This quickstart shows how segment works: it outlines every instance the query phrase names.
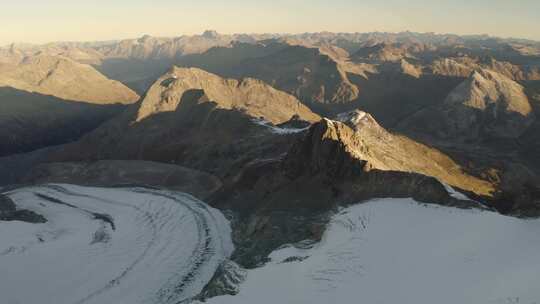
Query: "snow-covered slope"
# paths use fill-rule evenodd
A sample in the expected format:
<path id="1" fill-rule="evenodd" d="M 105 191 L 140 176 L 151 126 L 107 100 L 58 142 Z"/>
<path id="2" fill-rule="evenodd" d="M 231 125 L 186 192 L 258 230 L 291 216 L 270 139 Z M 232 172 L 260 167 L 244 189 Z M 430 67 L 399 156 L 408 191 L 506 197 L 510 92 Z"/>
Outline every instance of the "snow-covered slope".
<path id="1" fill-rule="evenodd" d="M 507 217 L 491 212 L 422 205 L 409 199 L 386 199 L 373 201 L 346 209 L 334 217 L 321 242 L 310 249 L 298 249 L 287 247 L 274 252 L 269 263 L 263 267 L 249 271 L 245 282 L 240 287 L 240 293 L 235 296 L 225 296 L 212 299 L 208 303 L 224 304 L 263 303 L 310 303 L 423 304 L 488 303 L 499 304 L 522 303 L 532 304 L 540 302 L 540 220 L 525 220 Z"/>
<path id="2" fill-rule="evenodd" d="M 8 193 L 18 207 L 34 211 L 46 217 L 48 222 L 44 224 L 32 224 L 20 222 L 0 222 L 0 303 L 41 303 L 101 303 L 129 304 L 144 303 L 177 303 L 197 295 L 211 278 L 217 268 L 233 251 L 229 224 L 220 212 L 211 208 L 187 194 L 138 188 L 111 189 L 82 187 L 67 185 L 46 185 L 44 186 L 18 189 Z"/>
<path id="3" fill-rule="evenodd" d="M 269 122 L 265 120 L 261 119 L 252 119 L 252 122 L 258 125 L 262 126 L 266 128 L 272 133 L 282 135 L 300 133 L 305 131 L 309 129 L 309 126 L 302 128 L 288 128 L 280 127 L 273 125 Z"/>

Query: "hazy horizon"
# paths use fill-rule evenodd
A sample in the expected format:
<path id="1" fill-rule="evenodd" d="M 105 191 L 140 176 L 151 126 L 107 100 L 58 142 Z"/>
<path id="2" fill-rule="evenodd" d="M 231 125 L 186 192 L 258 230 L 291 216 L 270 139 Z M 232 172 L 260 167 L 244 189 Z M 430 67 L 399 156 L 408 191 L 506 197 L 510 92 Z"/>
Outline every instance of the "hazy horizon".
<path id="1" fill-rule="evenodd" d="M 531 0 L 512 1 L 496 0 L 457 0 L 453 1 L 443 0 L 435 1 L 419 0 L 401 1 L 393 0 L 382 2 L 371 0 L 335 0 L 331 2 L 319 0 L 283 0 L 263 1 L 232 0 L 226 3 L 215 0 L 197 1 L 199 2 L 164 0 L 151 1 L 139 0 L 120 0 L 114 1 L 98 0 L 88 3 L 60 0 L 43 1 L 35 0 L 23 0 L 4 4 L 0 16 L 3 22 L 0 32 L 0 45 L 8 45 L 12 43 L 26 43 L 39 44 L 58 41 L 101 41 L 125 39 L 139 37 L 145 34 L 166 37 L 197 34 L 207 29 L 212 29 L 224 34 L 241 33 L 270 33 L 341 32 L 412 32 L 466 35 L 478 35 L 487 34 L 495 37 L 540 40 L 540 19 L 536 16 L 540 8 L 540 2 Z"/>
<path id="2" fill-rule="evenodd" d="M 501 36 L 485 33 L 467 33 L 463 34 L 450 32 L 422 32 L 409 30 L 397 31 L 340 31 L 342 32 L 323 30 L 319 31 L 299 32 L 224 32 L 213 28 L 210 28 L 199 31 L 201 32 L 180 33 L 165 35 L 142 33 L 131 36 L 121 37 L 106 39 L 88 39 L 66 40 L 55 40 L 35 42 L 31 41 L 13 41 L 6 43 L 0 44 L 0 47 L 8 47 L 13 44 L 18 45 L 45 45 L 51 43 L 62 43 L 109 42 L 137 39 L 147 35 L 158 38 L 172 38 L 186 36 L 202 35 L 206 31 L 215 31 L 219 34 L 224 35 L 238 35 L 242 34 L 253 35 L 290 35 L 313 34 L 321 33 L 346 34 L 353 34 L 357 33 L 361 34 L 368 33 L 383 33 L 396 34 L 408 32 L 420 34 L 449 35 L 455 35 L 463 37 L 472 36 L 481 36 L 486 35 L 491 38 L 525 40 L 528 40 L 540 43 L 540 39 L 536 39 L 524 37 L 508 36 Z"/>

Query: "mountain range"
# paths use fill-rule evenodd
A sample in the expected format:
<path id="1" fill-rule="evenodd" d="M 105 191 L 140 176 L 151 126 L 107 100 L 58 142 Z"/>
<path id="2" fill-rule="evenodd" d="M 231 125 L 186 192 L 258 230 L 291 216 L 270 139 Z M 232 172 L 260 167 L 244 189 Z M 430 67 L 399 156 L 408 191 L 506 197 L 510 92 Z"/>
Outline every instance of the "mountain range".
<path id="1" fill-rule="evenodd" d="M 316 256 L 335 225 L 332 219 L 346 217 L 341 210 L 368 212 L 354 205 L 364 201 L 374 205 L 380 200 L 434 206 L 437 218 L 447 211 L 461 221 L 477 216 L 497 227 L 510 227 L 525 218 L 535 222 L 540 214 L 540 42 L 520 39 L 504 39 L 481 35 L 464 36 L 406 32 L 389 33 L 221 34 L 210 30 L 198 35 L 167 38 L 146 35 L 138 39 L 98 42 L 60 42 L 41 45 L 11 45 L 0 50 L 0 221 L 20 221 L 38 225 L 57 220 L 54 211 L 77 217 L 91 215 L 90 227 L 95 219 L 103 222 L 97 232 L 80 230 L 95 235 L 115 235 L 113 250 L 127 250 L 123 243 L 116 243 L 116 233 L 105 212 L 136 228 L 137 212 L 159 215 L 155 222 L 145 219 L 143 224 L 160 223 L 172 227 L 164 237 L 171 238 L 176 221 L 154 202 L 165 198 L 169 209 L 179 202 L 186 217 L 194 217 L 194 229 L 187 231 L 200 260 L 183 270 L 177 292 L 161 290 L 172 299 L 206 300 L 218 296 L 250 293 L 239 290 L 246 274 L 281 267 L 265 263 L 293 244 L 298 255 L 287 253 L 283 263 L 302 263 L 304 251 Z M 230 226 L 234 251 L 204 249 L 204 234 L 211 246 L 229 238 L 212 225 Z M 342 224 L 352 232 L 370 225 L 362 214 Z M 138 230 L 132 237 L 151 238 L 151 232 Z M 406 205 L 399 209 L 408 214 L 418 209 Z M 127 205 L 118 201 L 122 195 L 133 200 Z M 385 215 L 400 217 L 380 206 Z M 120 213 L 118 207 L 130 208 L 130 213 Z M 59 223 L 72 229 L 72 221 Z M 196 272 L 198 267 L 210 267 L 203 272 Z M 350 244 L 362 243 L 353 237 Z M 89 248 L 77 247 L 85 254 Z M 58 184 L 77 184 L 85 187 Z"/>

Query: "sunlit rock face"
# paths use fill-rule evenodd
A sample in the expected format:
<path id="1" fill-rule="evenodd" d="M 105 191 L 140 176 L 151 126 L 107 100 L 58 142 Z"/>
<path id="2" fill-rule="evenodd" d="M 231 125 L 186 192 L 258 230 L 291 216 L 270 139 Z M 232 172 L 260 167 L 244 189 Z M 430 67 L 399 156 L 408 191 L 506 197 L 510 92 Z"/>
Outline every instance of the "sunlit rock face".
<path id="1" fill-rule="evenodd" d="M 497 137 L 515 138 L 521 135 L 534 120 L 535 116 L 531 106 L 522 86 L 507 77 L 492 71 L 479 69 L 449 94 L 444 103 L 442 110 L 445 120 L 445 129 L 441 132 L 446 132 L 448 136 L 457 136 L 472 137 L 482 135 Z"/>

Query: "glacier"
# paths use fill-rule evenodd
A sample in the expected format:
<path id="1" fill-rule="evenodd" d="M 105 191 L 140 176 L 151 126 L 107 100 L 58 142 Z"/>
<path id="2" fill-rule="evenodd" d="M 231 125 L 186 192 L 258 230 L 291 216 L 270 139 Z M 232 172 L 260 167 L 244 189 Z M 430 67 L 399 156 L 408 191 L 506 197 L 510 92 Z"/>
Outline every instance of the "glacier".
<path id="1" fill-rule="evenodd" d="M 47 223 L 35 224 L 20 222 L 0 222 L 0 303 L 12 304 L 52 303 L 56 304 L 93 303 L 180 303 L 198 295 L 214 274 L 219 265 L 229 257 L 233 250 L 230 225 L 221 213 L 187 194 L 136 187 L 126 188 L 101 188 L 54 184 L 16 189 L 5 193 L 16 203 L 17 207 L 31 210 L 45 216 Z"/>
<path id="2" fill-rule="evenodd" d="M 378 199 L 343 209 L 333 217 L 321 241 L 308 249 L 292 245 L 285 246 L 273 252 L 268 263 L 260 268 L 248 270 L 246 281 L 241 285 L 238 295 L 216 297 L 207 302 L 211 304 L 284 303 L 306 304 L 347 303 L 397 303 L 408 304 L 429 303 L 448 304 L 463 303 L 488 304 L 540 303 L 540 219 L 528 220 L 509 217 L 485 210 L 467 210 L 415 202 L 411 199 Z"/>

